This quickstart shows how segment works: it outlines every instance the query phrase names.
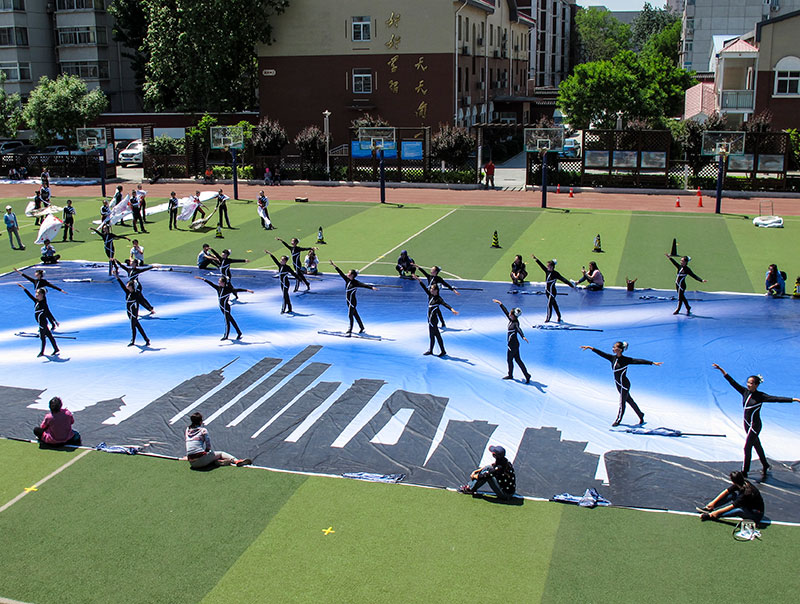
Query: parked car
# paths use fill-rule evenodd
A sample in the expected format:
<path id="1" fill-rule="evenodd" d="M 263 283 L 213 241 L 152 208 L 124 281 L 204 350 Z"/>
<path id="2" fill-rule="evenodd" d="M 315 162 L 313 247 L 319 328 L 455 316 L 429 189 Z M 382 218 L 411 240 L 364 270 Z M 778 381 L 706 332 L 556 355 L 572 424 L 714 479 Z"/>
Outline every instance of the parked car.
<path id="1" fill-rule="evenodd" d="M 0 144 L 0 154 L 7 154 L 9 153 L 18 147 L 25 145 L 22 141 L 5 141 Z"/>
<path id="2" fill-rule="evenodd" d="M 142 164 L 143 160 L 143 156 L 144 146 L 142 140 L 135 140 L 128 145 L 124 150 L 119 153 L 118 160 L 120 165 L 131 164 Z"/>
<path id="3" fill-rule="evenodd" d="M 25 144 L 14 147 L 11 151 L 6 152 L 13 155 L 25 155 L 29 154 L 36 153 L 38 149 L 35 145 Z"/>
<path id="4" fill-rule="evenodd" d="M 87 151 L 80 149 L 71 149 L 65 145 L 52 145 L 42 149 L 40 153 L 44 154 L 57 155 L 86 155 Z"/>
<path id="5" fill-rule="evenodd" d="M 559 153 L 559 157 L 569 158 L 570 157 L 580 157 L 581 153 L 581 146 L 579 140 L 576 138 L 569 138 L 564 141 L 563 149 Z"/>

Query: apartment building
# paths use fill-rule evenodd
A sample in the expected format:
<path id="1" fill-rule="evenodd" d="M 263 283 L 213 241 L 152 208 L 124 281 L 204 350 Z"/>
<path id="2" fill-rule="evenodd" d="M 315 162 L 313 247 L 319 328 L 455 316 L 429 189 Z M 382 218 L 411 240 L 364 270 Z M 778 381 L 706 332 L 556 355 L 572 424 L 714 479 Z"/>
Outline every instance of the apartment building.
<path id="1" fill-rule="evenodd" d="M 700 72 L 714 72 L 716 67 L 716 55 L 728 39 L 733 39 L 753 29 L 757 23 L 775 18 L 800 9 L 800 0 L 686 0 L 683 12 L 683 20 L 681 61 L 684 68 Z"/>
<path id="2" fill-rule="evenodd" d="M 293 0 L 284 14 L 274 17 L 274 42 L 258 48 L 260 77 L 260 113 L 279 120 L 291 137 L 308 124 L 323 124 L 323 111 L 330 111 L 330 131 L 335 145 L 347 141 L 351 121 L 367 113 L 383 117 L 394 126 L 430 126 L 435 132 L 440 124 L 468 125 L 502 119 L 525 121 L 529 110 L 524 101 L 529 88 L 532 18 L 519 9 L 515 0 L 342 0 Z"/>
<path id="3" fill-rule="evenodd" d="M 109 0 L 0 0 L 0 68 L 6 75 L 5 91 L 27 96 L 42 76 L 54 78 L 63 73 L 74 74 L 84 79 L 90 89 L 101 88 L 109 98 L 111 111 L 140 111 L 135 81 L 127 59 L 121 55 L 126 49 L 112 39 L 111 30 L 114 18 L 106 11 Z"/>

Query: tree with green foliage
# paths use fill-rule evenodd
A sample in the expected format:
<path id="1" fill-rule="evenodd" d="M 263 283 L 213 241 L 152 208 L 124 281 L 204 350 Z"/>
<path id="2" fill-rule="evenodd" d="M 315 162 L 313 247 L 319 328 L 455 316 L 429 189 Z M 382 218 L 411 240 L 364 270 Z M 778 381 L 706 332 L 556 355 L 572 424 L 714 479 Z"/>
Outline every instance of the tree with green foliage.
<path id="1" fill-rule="evenodd" d="M 218 125 L 218 120 L 206 112 L 194 127 L 189 129 L 186 134 L 189 140 L 193 143 L 195 147 L 203 155 L 203 166 L 207 166 L 211 147 L 211 139 L 210 132 L 211 128 Z"/>
<path id="2" fill-rule="evenodd" d="M 470 156 L 476 149 L 477 144 L 474 136 L 465 128 L 440 123 L 440 130 L 431 137 L 431 152 L 434 158 L 443 161 L 452 168 L 461 168 L 467 164 Z"/>
<path id="3" fill-rule="evenodd" d="M 324 133 L 316 126 L 308 126 L 301 131 L 294 139 L 294 143 L 298 149 L 301 157 L 303 160 L 313 164 L 318 164 L 323 163 L 326 157 L 326 142 Z"/>
<path id="4" fill-rule="evenodd" d="M 252 139 L 253 146 L 258 154 L 269 156 L 279 156 L 284 148 L 288 143 L 288 137 L 286 131 L 277 120 L 272 120 L 266 116 L 261 119 L 254 129 Z"/>
<path id="5" fill-rule="evenodd" d="M 6 77 L 5 72 L 0 71 L 0 137 L 11 138 L 15 136 L 22 119 L 22 110 L 20 102 L 20 95 L 16 93 L 8 95 L 5 90 L 5 85 Z"/>
<path id="6" fill-rule="evenodd" d="M 785 131 L 789 134 L 790 142 L 790 158 L 793 169 L 797 169 L 800 168 L 800 131 L 796 128 L 790 128 Z"/>
<path id="7" fill-rule="evenodd" d="M 631 28 L 617 19 L 607 9 L 599 7 L 580 8 L 575 17 L 575 23 L 582 55 L 585 62 L 605 60 L 610 60 L 621 51 L 630 49 Z"/>
<path id="8" fill-rule="evenodd" d="M 122 56 L 130 59 L 139 94 L 145 81 L 145 71 L 149 58 L 149 54 L 146 50 L 144 43 L 148 27 L 143 0 L 114 0 L 108 7 L 108 13 L 114 17 L 114 22 L 112 28 L 112 36 L 115 41 L 121 42 L 125 50 L 121 51 Z"/>
<path id="9" fill-rule="evenodd" d="M 289 5 L 287 0 L 140 0 L 148 28 L 140 51 L 148 58 L 145 71 L 144 100 L 147 107 L 156 111 L 202 111 L 227 112 L 251 109 L 256 106 L 255 91 L 258 85 L 256 44 L 271 42 L 271 17 L 280 13 Z"/>
<path id="10" fill-rule="evenodd" d="M 172 155 L 183 154 L 185 150 L 185 139 L 175 139 L 165 134 L 152 139 L 145 144 L 147 155 Z"/>
<path id="11" fill-rule="evenodd" d="M 614 128 L 618 118 L 622 117 L 623 123 L 632 120 L 646 121 L 653 127 L 662 127 L 666 119 L 680 114 L 683 107 L 684 91 L 694 83 L 692 76 L 686 71 L 670 64 L 669 60 L 659 54 L 638 56 L 630 51 L 622 51 L 611 60 L 590 62 L 576 67 L 573 74 L 562 83 L 559 91 L 558 106 L 566 116 L 566 121 L 574 128 Z"/>
<path id="12" fill-rule="evenodd" d="M 650 37 L 644 45 L 641 51 L 642 55 L 650 55 L 659 54 L 669 59 L 672 64 L 677 66 L 679 62 L 682 34 L 682 24 L 680 20 L 676 20 L 673 24 Z"/>
<path id="13" fill-rule="evenodd" d="M 23 120 L 33 132 L 36 145 L 45 146 L 53 143 L 57 138 L 74 147 L 76 141 L 76 128 L 89 126 L 109 105 L 106 95 L 98 88 L 89 91 L 84 81 L 76 75 L 61 75 L 54 81 L 43 75 L 38 84 L 31 92 L 23 110 Z"/>
<path id="14" fill-rule="evenodd" d="M 632 49 L 636 51 L 642 50 L 650 39 L 664 30 L 673 26 L 676 22 L 680 23 L 681 17 L 675 12 L 666 7 L 659 9 L 655 8 L 650 4 L 646 2 L 642 9 L 634 20 L 631 26 L 631 36 L 630 40 Z"/>

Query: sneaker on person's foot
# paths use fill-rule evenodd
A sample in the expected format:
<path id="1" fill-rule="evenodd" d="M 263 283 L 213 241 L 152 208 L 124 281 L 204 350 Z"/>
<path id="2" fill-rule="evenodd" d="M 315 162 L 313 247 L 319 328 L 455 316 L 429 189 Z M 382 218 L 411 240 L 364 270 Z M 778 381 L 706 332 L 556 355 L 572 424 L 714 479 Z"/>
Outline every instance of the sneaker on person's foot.
<path id="1" fill-rule="evenodd" d="M 713 520 L 713 517 L 708 513 L 703 512 L 700 516 L 701 521 L 706 522 L 704 521 Z"/>
<path id="2" fill-rule="evenodd" d="M 248 458 L 244 458 L 246 459 L 240 459 L 235 462 L 235 466 L 240 467 L 250 465 L 252 464 L 252 459 Z"/>
<path id="3" fill-rule="evenodd" d="M 457 490 L 459 493 L 464 494 L 472 494 L 472 492 L 468 485 L 461 485 Z"/>
<path id="4" fill-rule="evenodd" d="M 513 376 L 511 375 L 507 375 L 502 377 L 503 380 L 512 380 L 513 378 Z"/>

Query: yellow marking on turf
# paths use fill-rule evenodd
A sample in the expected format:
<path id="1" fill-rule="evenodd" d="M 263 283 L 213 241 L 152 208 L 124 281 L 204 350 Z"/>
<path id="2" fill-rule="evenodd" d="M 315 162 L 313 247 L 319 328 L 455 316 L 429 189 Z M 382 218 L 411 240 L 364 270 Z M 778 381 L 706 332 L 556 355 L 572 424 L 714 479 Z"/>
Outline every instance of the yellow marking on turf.
<path id="1" fill-rule="evenodd" d="M 83 457 L 92 452 L 92 449 L 86 449 L 76 456 L 55 470 L 47 476 L 30 487 L 24 488 L 24 491 L 14 498 L 2 506 L 0 506 L 0 514 L 31 492 L 38 490 L 39 487 L 50 479 L 57 475 L 79 460 Z"/>
<path id="2" fill-rule="evenodd" d="M 322 531 L 326 536 L 332 533 L 335 533 L 335 530 L 332 529 L 332 527 L 328 527 L 330 528 L 324 529 Z"/>

